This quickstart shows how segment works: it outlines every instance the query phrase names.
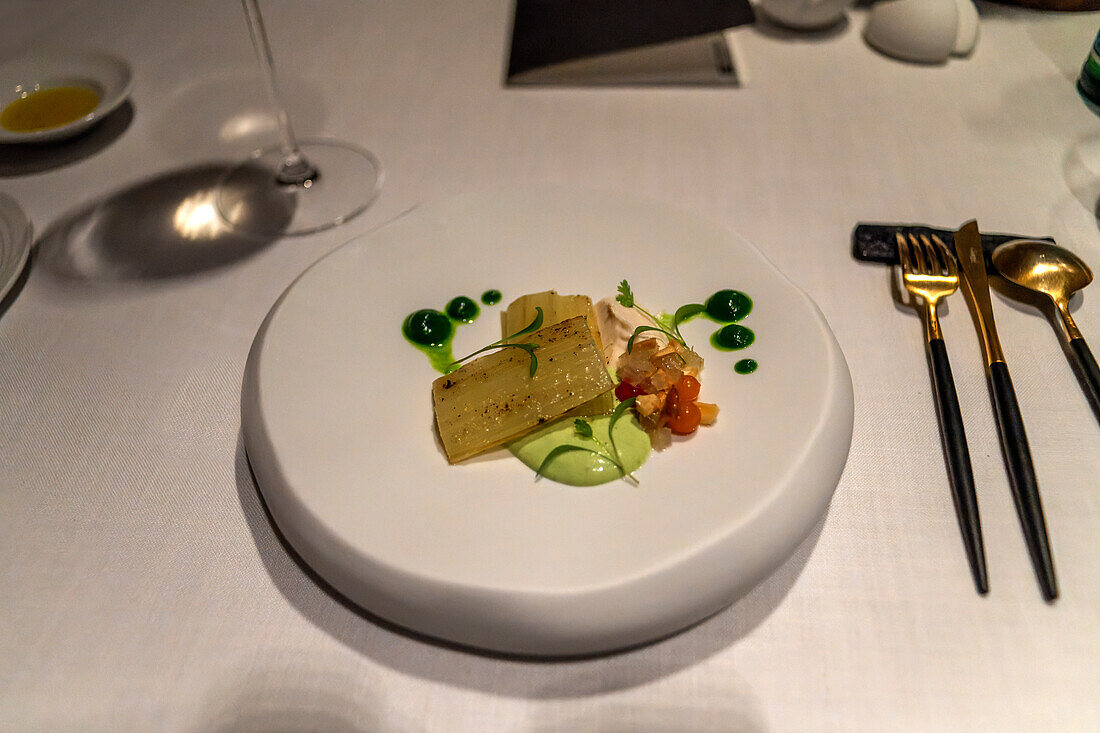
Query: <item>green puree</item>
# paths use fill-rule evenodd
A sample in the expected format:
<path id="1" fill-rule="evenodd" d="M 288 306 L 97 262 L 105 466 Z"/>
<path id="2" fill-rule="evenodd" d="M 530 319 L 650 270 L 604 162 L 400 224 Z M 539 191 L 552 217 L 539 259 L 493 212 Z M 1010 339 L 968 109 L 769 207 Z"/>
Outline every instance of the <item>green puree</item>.
<path id="1" fill-rule="evenodd" d="M 458 296 L 450 301 L 446 307 L 446 314 L 453 320 L 469 323 L 476 319 L 480 312 L 479 308 L 473 300 L 464 296 Z"/>
<path id="2" fill-rule="evenodd" d="M 407 339 L 427 356 L 434 369 L 446 374 L 454 369 L 450 366 L 454 360 L 452 349 L 454 330 L 453 322 L 445 313 L 431 309 L 423 309 L 410 314 L 402 324 L 402 332 Z"/>
<path id="3" fill-rule="evenodd" d="M 730 323 L 740 321 L 752 310 L 752 300 L 742 292 L 730 289 L 726 289 L 717 292 L 708 299 L 705 305 L 707 315 L 717 322 Z"/>
<path id="4" fill-rule="evenodd" d="M 452 345 L 457 327 L 475 321 L 480 314 L 480 308 L 472 298 L 460 295 L 453 298 L 447 303 L 443 311 L 432 309 L 422 309 L 409 314 L 402 324 L 402 333 L 408 341 L 425 354 L 433 368 L 440 373 L 446 374 L 458 368 L 452 349 Z M 481 296 L 484 303 L 489 304 L 500 302 L 500 291 L 490 290 Z M 486 297 L 495 293 L 495 300 Z"/>
<path id="5" fill-rule="evenodd" d="M 753 373 L 758 368 L 758 363 L 753 359 L 746 358 L 738 361 L 734 367 L 735 371 L 739 374 L 745 375 Z"/>
<path id="6" fill-rule="evenodd" d="M 711 344 L 718 350 L 730 351 L 743 349 L 751 345 L 755 339 L 755 333 L 750 329 L 738 324 L 731 324 L 723 327 L 711 336 Z"/>
<path id="7" fill-rule="evenodd" d="M 592 439 L 579 436 L 574 429 L 574 418 L 563 418 L 536 430 L 508 444 L 508 448 L 517 458 L 536 472 L 551 450 L 560 445 L 571 444 L 599 451 L 599 445 Z M 619 469 L 610 462 L 585 451 L 572 451 L 555 456 L 544 468 L 542 475 L 551 480 L 574 486 L 590 486 L 622 479 Z M 634 472 L 644 463 L 651 449 L 650 439 L 633 415 L 623 415 L 615 424 L 615 444 L 626 472 Z M 602 444 L 610 449 L 608 429 L 611 415 L 585 418 Z"/>
<path id="8" fill-rule="evenodd" d="M 624 475 L 615 464 L 589 451 L 614 454 L 615 449 L 626 473 L 633 473 L 645 462 L 651 449 L 650 439 L 632 413 L 626 413 L 616 422 L 614 448 L 608 434 L 611 415 L 584 418 L 594 433 L 592 438 L 580 435 L 572 417 L 556 420 L 508 444 L 509 451 L 534 471 L 553 481 L 576 486 L 590 486 L 622 479 Z M 459 295 L 451 299 L 442 310 L 422 309 L 410 314 L 402 324 L 402 331 L 407 340 L 426 355 L 434 369 L 445 374 L 459 368 L 451 351 L 456 329 L 477 319 L 482 310 L 473 298 Z M 662 314 L 654 318 L 671 337 L 680 339 L 678 328 L 681 323 L 701 316 L 723 325 L 711 335 L 711 345 L 722 351 L 739 351 L 753 344 L 755 335 L 752 329 L 738 323 L 751 313 L 754 303 L 748 295 L 738 290 L 724 289 L 715 293 L 703 304 L 690 304 L 680 307 L 674 315 Z M 482 293 L 480 300 L 483 306 L 494 306 L 503 299 L 500 290 L 490 289 Z M 759 367 L 755 359 L 745 358 L 737 362 L 734 368 L 737 374 L 750 374 Z M 543 465 L 549 453 L 564 445 L 574 445 L 588 450 L 570 450 L 558 453 Z"/>

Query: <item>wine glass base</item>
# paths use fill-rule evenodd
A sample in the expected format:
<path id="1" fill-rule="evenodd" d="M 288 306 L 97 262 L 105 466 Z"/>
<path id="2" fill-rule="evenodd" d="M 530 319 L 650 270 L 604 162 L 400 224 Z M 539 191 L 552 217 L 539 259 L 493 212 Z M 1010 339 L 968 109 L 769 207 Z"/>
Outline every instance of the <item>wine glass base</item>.
<path id="1" fill-rule="evenodd" d="M 293 236 L 313 233 L 342 224 L 364 211 L 378 195 L 383 179 L 381 165 L 373 153 L 344 142 L 327 139 L 309 139 L 298 142 L 301 154 L 318 173 L 301 184 L 281 183 L 278 177 L 284 161 L 282 148 L 270 148 L 258 151 L 248 160 L 230 170 L 217 186 L 217 209 L 223 220 L 234 230 L 259 236 Z"/>

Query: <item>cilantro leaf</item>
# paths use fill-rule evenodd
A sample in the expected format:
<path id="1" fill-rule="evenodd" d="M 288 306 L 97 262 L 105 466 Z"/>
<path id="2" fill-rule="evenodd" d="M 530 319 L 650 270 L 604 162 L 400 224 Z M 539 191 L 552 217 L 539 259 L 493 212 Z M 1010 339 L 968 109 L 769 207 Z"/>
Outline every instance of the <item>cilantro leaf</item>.
<path id="1" fill-rule="evenodd" d="M 628 283 L 624 278 L 618 286 L 618 292 L 619 294 L 616 299 L 620 304 L 628 308 L 634 307 L 634 296 Z"/>

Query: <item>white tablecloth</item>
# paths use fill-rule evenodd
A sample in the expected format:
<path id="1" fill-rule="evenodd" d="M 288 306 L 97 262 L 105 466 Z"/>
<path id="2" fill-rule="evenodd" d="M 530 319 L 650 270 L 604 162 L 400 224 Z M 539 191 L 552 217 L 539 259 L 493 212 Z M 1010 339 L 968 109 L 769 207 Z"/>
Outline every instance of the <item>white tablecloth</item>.
<path id="1" fill-rule="evenodd" d="M 984 599 L 973 591 L 946 482 L 917 317 L 891 303 L 886 268 L 852 261 L 849 237 L 857 221 L 917 221 L 949 227 L 976 217 L 984 230 L 1051 235 L 1099 267 L 1100 125 L 1072 86 L 1100 21 L 1096 14 L 1043 14 L 982 3 L 980 40 L 972 57 L 929 67 L 888 60 L 862 42 L 863 10 L 834 32 L 804 36 L 762 26 L 732 32 L 750 72 L 747 88 L 515 89 L 501 85 L 512 14 L 509 2 L 264 2 L 265 14 L 296 130 L 353 140 L 377 153 L 388 171 L 383 194 L 364 216 L 322 235 L 273 241 L 212 268 L 210 251 L 174 262 L 142 253 L 156 244 L 155 203 L 211 183 L 212 170 L 272 137 L 270 129 L 225 126 L 264 108 L 242 11 L 235 2 L 6 2 L 0 5 L 0 58 L 88 47 L 128 58 L 135 72 L 131 106 L 81 141 L 50 149 L 0 148 L 0 190 L 16 198 L 36 225 L 39 253 L 25 284 L 0 319 L 0 727 L 13 730 L 721 731 L 1100 730 L 1100 491 L 1100 429 L 1043 315 L 995 295 L 995 306 L 1042 489 L 1063 597 L 1047 606 L 1039 595 L 1008 487 L 976 340 L 962 297 L 952 299 L 943 318 L 975 467 L 992 588 Z M 334 597 L 281 543 L 266 516 L 241 448 L 239 402 L 243 364 L 257 327 L 280 292 L 317 257 L 423 201 L 475 189 L 541 181 L 620 190 L 678 204 L 743 233 L 818 302 L 845 352 L 855 387 L 855 433 L 847 466 L 827 516 L 789 562 L 735 606 L 668 640 L 610 657 L 550 663 L 496 658 L 420 640 L 363 615 Z M 1100 306 L 1088 291 L 1075 312 L 1086 336 L 1100 347 Z M 153 261 L 192 267 L 185 275 L 152 268 Z"/>

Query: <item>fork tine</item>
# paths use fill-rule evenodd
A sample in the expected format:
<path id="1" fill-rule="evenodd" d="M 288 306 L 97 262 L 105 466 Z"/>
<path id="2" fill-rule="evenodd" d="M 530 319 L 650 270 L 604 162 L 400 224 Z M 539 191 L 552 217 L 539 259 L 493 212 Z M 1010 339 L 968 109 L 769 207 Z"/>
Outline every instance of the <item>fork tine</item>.
<path id="1" fill-rule="evenodd" d="M 900 232 L 896 232 L 896 236 L 898 247 L 899 257 L 903 270 L 907 272 L 912 272 L 913 268 L 912 261 L 909 252 L 908 244 L 904 237 Z"/>
<path id="2" fill-rule="evenodd" d="M 913 256 L 916 266 L 916 271 L 922 274 L 928 274 L 930 271 L 930 263 L 926 263 L 925 259 L 925 255 L 918 239 L 912 233 L 908 233 L 908 238 L 912 248 Z"/>
<path id="3" fill-rule="evenodd" d="M 932 238 L 944 261 L 948 275 L 955 277 L 958 275 L 957 266 L 953 255 L 942 239 L 938 236 L 933 234 Z"/>
<path id="4" fill-rule="evenodd" d="M 923 234 L 919 236 L 924 250 L 927 254 L 933 274 L 941 275 L 946 271 L 939 251 L 934 248 L 927 235 Z"/>

